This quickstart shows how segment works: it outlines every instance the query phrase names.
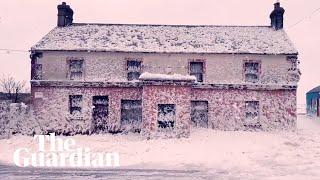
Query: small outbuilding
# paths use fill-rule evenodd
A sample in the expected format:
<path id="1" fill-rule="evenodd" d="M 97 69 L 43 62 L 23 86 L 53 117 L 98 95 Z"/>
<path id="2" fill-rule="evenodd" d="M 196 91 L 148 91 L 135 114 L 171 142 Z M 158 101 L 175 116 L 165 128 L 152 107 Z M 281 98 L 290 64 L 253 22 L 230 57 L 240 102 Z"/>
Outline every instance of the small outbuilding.
<path id="1" fill-rule="evenodd" d="M 318 86 L 307 93 L 306 97 L 307 101 L 307 114 L 315 116 L 320 117 L 320 86 Z"/>

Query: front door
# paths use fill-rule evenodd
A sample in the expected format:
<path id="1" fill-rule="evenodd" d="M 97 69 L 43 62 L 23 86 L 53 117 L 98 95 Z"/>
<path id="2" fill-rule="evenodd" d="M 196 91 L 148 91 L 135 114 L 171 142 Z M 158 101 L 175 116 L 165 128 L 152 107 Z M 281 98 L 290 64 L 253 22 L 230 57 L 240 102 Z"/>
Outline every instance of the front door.
<path id="1" fill-rule="evenodd" d="M 121 100 L 121 123 L 120 121 L 121 126 L 121 130 L 125 132 L 139 132 L 141 131 L 142 119 L 142 101 L 140 100 Z"/>
<path id="2" fill-rule="evenodd" d="M 106 132 L 108 128 L 107 128 L 108 110 L 108 96 L 94 96 L 93 99 L 93 132 L 97 133 Z"/>
<path id="3" fill-rule="evenodd" d="M 191 101 L 191 119 L 192 125 L 193 127 L 208 128 L 208 101 Z"/>

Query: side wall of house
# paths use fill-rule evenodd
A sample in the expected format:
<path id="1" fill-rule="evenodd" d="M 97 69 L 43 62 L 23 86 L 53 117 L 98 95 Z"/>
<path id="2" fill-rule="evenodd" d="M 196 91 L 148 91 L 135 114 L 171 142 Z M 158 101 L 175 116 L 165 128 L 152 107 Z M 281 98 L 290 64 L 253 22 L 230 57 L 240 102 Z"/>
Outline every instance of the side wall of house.
<path id="1" fill-rule="evenodd" d="M 143 71 L 146 72 L 166 74 L 175 73 L 186 75 L 189 74 L 189 61 L 204 61 L 205 67 L 204 82 L 212 84 L 240 84 L 245 83 L 243 73 L 244 71 L 243 66 L 244 60 L 253 60 L 261 62 L 261 66 L 260 83 L 265 84 L 293 84 L 297 82 L 292 79 L 289 69 L 292 68 L 292 64 L 285 55 L 242 55 L 220 54 L 178 54 L 144 53 L 126 53 L 92 52 L 43 52 L 43 57 L 39 59 L 37 63 L 42 65 L 43 80 L 66 80 L 68 70 L 67 59 L 72 58 L 84 58 L 84 81 L 115 81 L 120 82 L 127 81 L 127 72 L 126 68 L 128 59 L 140 59 L 143 63 Z"/>

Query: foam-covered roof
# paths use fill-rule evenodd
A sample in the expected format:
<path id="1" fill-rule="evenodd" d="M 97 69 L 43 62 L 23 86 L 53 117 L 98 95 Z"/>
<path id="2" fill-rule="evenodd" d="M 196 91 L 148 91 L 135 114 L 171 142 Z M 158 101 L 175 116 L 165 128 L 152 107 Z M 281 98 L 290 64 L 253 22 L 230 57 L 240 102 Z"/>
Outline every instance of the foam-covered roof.
<path id="1" fill-rule="evenodd" d="M 76 23 L 66 27 L 56 27 L 45 36 L 35 45 L 30 50 L 78 51 L 92 51 L 115 52 L 147 52 L 170 53 L 199 53 L 254 54 L 297 54 L 297 51 L 284 30 L 275 30 L 268 26 L 213 26 L 209 25 L 205 26 L 169 25 L 146 25 L 124 24 L 79 24 Z"/>

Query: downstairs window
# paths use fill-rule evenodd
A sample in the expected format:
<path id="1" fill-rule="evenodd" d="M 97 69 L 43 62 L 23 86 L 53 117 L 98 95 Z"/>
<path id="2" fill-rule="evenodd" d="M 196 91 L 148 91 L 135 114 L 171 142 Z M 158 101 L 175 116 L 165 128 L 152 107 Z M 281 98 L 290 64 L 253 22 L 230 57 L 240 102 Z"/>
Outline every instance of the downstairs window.
<path id="1" fill-rule="evenodd" d="M 245 104 L 245 126 L 256 128 L 261 126 L 260 123 L 259 119 L 260 113 L 260 108 L 259 101 L 246 101 Z"/>
<path id="2" fill-rule="evenodd" d="M 69 98 L 69 110 L 70 114 L 74 116 L 78 116 L 81 115 L 82 111 L 82 95 L 70 95 Z"/>
<path id="3" fill-rule="evenodd" d="M 158 107 L 158 120 L 157 118 L 158 124 L 158 128 L 161 129 L 172 129 L 174 128 L 175 120 L 175 105 L 173 104 L 159 104 Z"/>

